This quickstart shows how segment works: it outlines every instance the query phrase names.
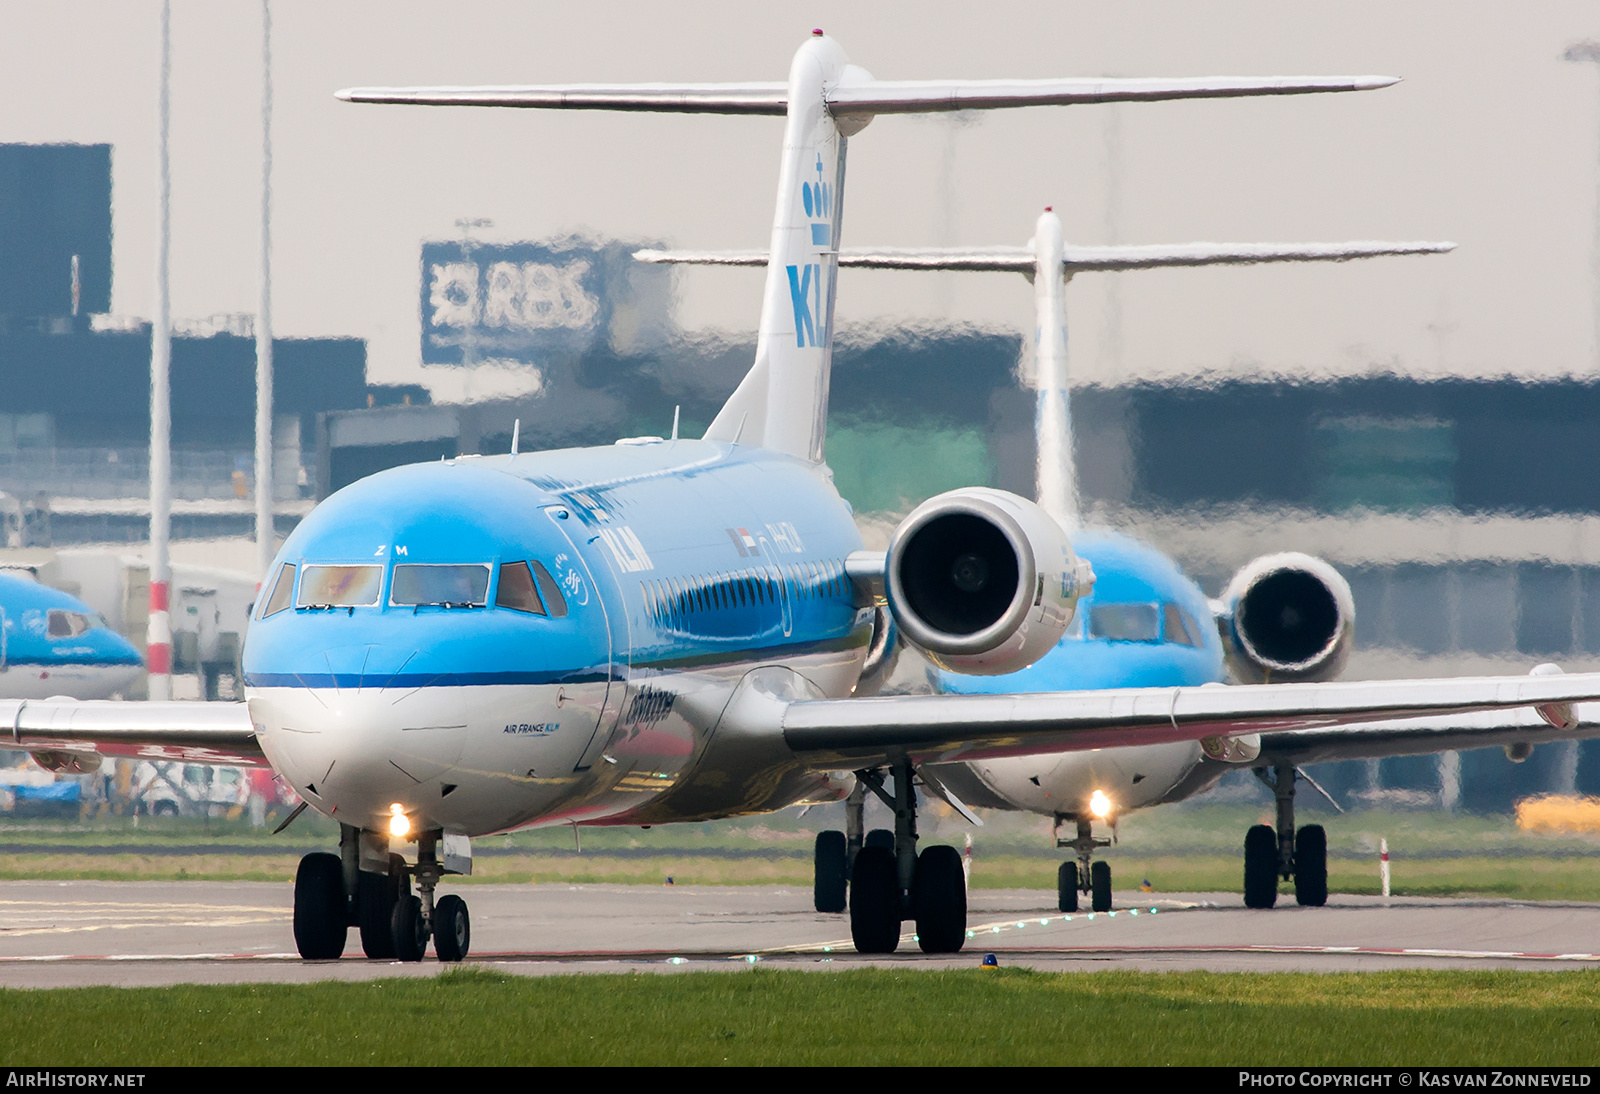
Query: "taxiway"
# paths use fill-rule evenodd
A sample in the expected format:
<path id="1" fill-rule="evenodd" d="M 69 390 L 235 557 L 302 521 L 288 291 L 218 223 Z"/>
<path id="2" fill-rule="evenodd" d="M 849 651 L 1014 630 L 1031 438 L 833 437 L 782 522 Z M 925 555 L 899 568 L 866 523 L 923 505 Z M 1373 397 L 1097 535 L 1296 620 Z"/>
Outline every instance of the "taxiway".
<path id="1" fill-rule="evenodd" d="M 1334 896 L 1326 908 L 1244 909 L 1236 895 L 1119 893 L 1115 913 L 1061 915 L 1050 892 L 981 890 L 972 893 L 967 946 L 961 954 L 929 959 L 907 935 L 896 955 L 867 958 L 853 953 L 846 918 L 812 912 L 809 890 L 790 887 L 732 887 L 482 884 L 459 887 L 472 909 L 472 961 L 520 974 L 737 969 L 754 963 L 823 970 L 889 964 L 967 968 L 992 951 L 1001 963 L 1064 971 L 1106 968 L 1327 971 L 1416 967 L 1546 969 L 1600 967 L 1600 903 Z M 431 957 L 420 965 L 363 959 L 354 932 L 342 961 L 306 963 L 294 955 L 288 884 L 236 882 L 24 882 L 8 882 L 0 902 L 0 986 L 15 987 L 307 981 L 436 974 L 442 966 Z"/>

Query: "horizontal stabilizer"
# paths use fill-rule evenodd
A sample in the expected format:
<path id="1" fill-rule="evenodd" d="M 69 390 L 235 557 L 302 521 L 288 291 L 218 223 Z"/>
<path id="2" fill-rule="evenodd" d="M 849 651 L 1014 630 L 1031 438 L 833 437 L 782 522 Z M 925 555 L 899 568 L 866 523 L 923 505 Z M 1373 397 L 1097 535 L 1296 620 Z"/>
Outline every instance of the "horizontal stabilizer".
<path id="1" fill-rule="evenodd" d="M 1296 94 L 1375 89 L 1395 84 L 1399 78 L 1383 76 L 1294 77 L 1211 77 L 1177 78 L 903 81 L 863 80 L 843 83 L 823 92 L 830 112 L 836 116 L 869 116 L 899 113 L 924 113 L 1050 105 Z M 345 88 L 335 93 L 340 100 L 363 103 L 728 114 L 785 115 L 787 84 L 764 83 L 602 84 Z"/>
<path id="2" fill-rule="evenodd" d="M 943 112 L 1048 105 L 1299 94 L 1377 89 L 1399 82 L 1397 77 L 1380 76 L 1276 77 L 1108 78 L 1068 78 L 1021 80 L 870 81 L 837 85 L 825 95 L 831 112 L 836 116 Z"/>
<path id="3" fill-rule="evenodd" d="M 898 269 L 1034 272 L 1035 259 L 1031 249 L 1017 247 L 1001 247 L 981 250 L 944 248 L 897 248 L 847 249 L 837 253 L 839 267 Z M 643 263 L 764 267 L 768 260 L 768 252 L 753 250 L 729 251 L 679 251 L 646 249 L 635 252 L 633 258 Z"/>
<path id="4" fill-rule="evenodd" d="M 468 106 L 687 113 L 785 115 L 787 88 L 785 83 L 723 84 L 590 84 L 478 87 L 376 87 L 343 89 L 335 93 L 337 98 L 349 102 L 447 106 Z"/>
<path id="5" fill-rule="evenodd" d="M 1064 246 L 1062 269 L 1067 274 L 1083 271 L 1112 271 L 1168 267 L 1279 262 L 1344 261 L 1368 257 L 1449 252 L 1457 246 L 1454 242 L 1427 242 L 1358 241 L 1338 243 L 1196 243 L 1113 246 Z M 838 264 L 842 267 L 913 270 L 995 271 L 1033 274 L 1037 257 L 1031 247 L 999 247 L 981 248 L 855 248 L 838 251 Z M 766 251 L 673 251 L 652 249 L 635 252 L 633 257 L 640 262 L 732 266 L 766 266 Z"/>
<path id="6" fill-rule="evenodd" d="M 1343 261 L 1368 257 L 1449 252 L 1457 246 L 1454 242 L 1416 242 L 1359 241 L 1340 243 L 1256 244 L 1198 242 L 1172 245 L 1094 246 L 1066 246 L 1063 250 L 1063 267 L 1066 272 L 1127 270 L 1147 268 L 1278 262 Z"/>

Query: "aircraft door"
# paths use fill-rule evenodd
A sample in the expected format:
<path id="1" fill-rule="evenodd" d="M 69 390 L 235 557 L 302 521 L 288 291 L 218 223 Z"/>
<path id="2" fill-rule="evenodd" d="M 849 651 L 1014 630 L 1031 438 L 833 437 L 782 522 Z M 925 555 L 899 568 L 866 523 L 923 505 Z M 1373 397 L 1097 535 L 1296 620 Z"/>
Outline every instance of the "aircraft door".
<path id="1" fill-rule="evenodd" d="M 570 529 L 577 521 L 569 506 L 551 506 L 544 511 L 552 524 L 560 533 L 568 549 L 552 561 L 551 570 L 572 605 L 581 607 L 591 596 L 602 614 L 607 634 L 607 673 L 606 688 L 592 736 L 574 769 L 585 772 L 597 761 L 616 723 L 625 698 L 627 657 L 629 649 L 625 608 L 618 593 L 613 592 L 609 605 L 602 586 L 573 539 Z M 623 670 L 620 680 L 616 669 L 620 658 Z M 609 580 L 612 576 L 608 571 L 604 576 Z"/>

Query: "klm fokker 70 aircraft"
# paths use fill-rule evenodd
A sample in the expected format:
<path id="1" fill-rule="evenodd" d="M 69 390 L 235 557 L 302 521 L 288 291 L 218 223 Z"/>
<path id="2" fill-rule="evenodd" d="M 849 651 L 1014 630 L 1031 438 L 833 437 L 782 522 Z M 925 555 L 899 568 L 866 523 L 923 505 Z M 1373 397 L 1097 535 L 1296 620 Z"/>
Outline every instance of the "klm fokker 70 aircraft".
<path id="1" fill-rule="evenodd" d="M 1082 595 L 1073 623 L 1056 647 L 1018 672 L 983 676 L 945 670 L 934 673 L 939 692 L 955 694 L 999 694 L 1222 683 L 1226 659 L 1238 680 L 1328 680 L 1338 675 L 1348 657 L 1355 623 L 1352 598 L 1346 581 L 1326 562 L 1298 553 L 1264 556 L 1244 566 L 1214 609 L 1198 587 L 1156 549 L 1106 529 L 1080 531 L 1067 378 L 1065 283 L 1076 272 L 1228 264 L 1325 261 L 1449 251 L 1452 243 L 1378 242 L 1271 244 L 1206 243 L 1086 247 L 1065 245 L 1059 217 L 1049 208 L 1038 219 L 1030 245 L 977 248 L 844 248 L 837 255 L 840 267 L 910 270 L 1005 271 L 1027 275 L 1034 285 L 1038 506 L 1065 531 L 1096 573 L 1093 589 Z M 1318 905 L 1326 901 L 1325 832 L 1317 824 L 1295 830 L 1293 798 L 1298 771 L 1292 757 L 1263 758 L 1258 735 L 926 765 L 920 776 L 974 823 L 982 823 L 967 805 L 1042 813 L 1055 819 L 1057 846 L 1073 849 L 1079 861 L 1062 863 L 1057 876 L 1061 911 L 1077 911 L 1080 894 L 1089 894 L 1096 912 L 1112 908 L 1111 865 L 1092 856 L 1110 840 L 1093 835 L 1093 824 L 1112 825 L 1126 811 L 1199 794 L 1237 766 L 1274 767 L 1279 831 L 1258 824 L 1246 834 L 1245 899 L 1252 908 L 1275 904 L 1278 877 L 1293 878 L 1300 903 Z M 846 799 L 847 830 L 818 833 L 815 860 L 815 906 L 819 912 L 845 911 L 852 860 L 869 839 L 862 824 L 866 785 L 859 781 Z M 767 251 L 643 251 L 634 256 L 643 262 L 765 267 Z M 1374 738 L 1367 734 L 1342 743 L 1337 758 L 1364 757 Z M 1418 752 L 1463 745 L 1455 738 L 1412 739 Z M 1063 840 L 1060 829 L 1071 824 L 1076 837 Z"/>
<path id="2" fill-rule="evenodd" d="M 701 439 L 632 440 L 605 448 L 452 460 L 385 471 L 335 493 L 298 526 L 276 558 L 244 647 L 246 704 L 0 702 L 16 746 L 41 751 L 130 751 L 227 762 L 266 761 L 316 809 L 341 823 L 340 852 L 306 855 L 294 886 L 294 936 L 304 957 L 336 958 L 357 925 L 365 953 L 420 960 L 430 939 L 441 960 L 460 960 L 471 941 L 466 903 L 436 890 L 444 874 L 470 869 L 470 837 L 535 824 L 657 824 L 762 812 L 838 793 L 837 772 L 853 772 L 896 810 L 896 846 L 863 848 L 852 869 L 851 931 L 860 951 L 892 952 L 909 918 L 924 951 L 953 952 L 964 943 L 966 896 L 954 848 L 917 849 L 915 782 L 937 794 L 933 763 L 1298 730 L 1324 734 L 1363 721 L 1469 713 L 1522 726 L 1521 709 L 1583 734 L 1572 703 L 1600 699 L 1600 675 L 851 699 L 873 646 L 880 589 L 901 633 L 954 672 L 1014 672 L 1056 646 L 1092 578 L 1060 526 L 1028 499 L 989 489 L 958 490 L 931 500 L 899 527 L 886 554 L 869 555 L 822 462 L 846 142 L 879 114 L 1133 100 L 1350 90 L 1390 84 L 1384 77 L 877 82 L 819 32 L 797 51 L 787 84 L 618 85 L 352 90 L 341 97 L 363 102 L 761 114 L 785 117 L 783 153 L 755 364 Z"/>

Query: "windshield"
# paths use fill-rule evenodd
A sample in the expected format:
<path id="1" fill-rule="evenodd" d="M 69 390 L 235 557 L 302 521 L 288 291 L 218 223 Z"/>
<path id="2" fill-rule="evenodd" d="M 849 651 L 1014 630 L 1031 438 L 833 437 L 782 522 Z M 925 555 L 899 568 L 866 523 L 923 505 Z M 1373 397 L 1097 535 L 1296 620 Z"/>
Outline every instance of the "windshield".
<path id="1" fill-rule="evenodd" d="M 1116 641 L 1156 642 L 1159 638 L 1159 619 L 1157 605 L 1152 603 L 1125 603 L 1121 604 L 1096 604 L 1091 607 L 1089 615 L 1089 637 Z"/>
<path id="2" fill-rule="evenodd" d="M 375 565 L 305 565 L 296 606 L 301 608 L 314 607 L 370 606 L 378 603 L 382 580 L 382 567 Z"/>
<path id="3" fill-rule="evenodd" d="M 485 605 L 489 578 L 489 567 L 485 564 L 400 564 L 395 566 L 390 599 L 391 604 L 397 606 L 435 605 L 449 607 L 475 607 Z"/>
<path id="4" fill-rule="evenodd" d="M 94 626 L 93 622 L 86 614 L 53 609 L 48 612 L 48 634 L 50 638 L 73 637 L 83 634 Z"/>

